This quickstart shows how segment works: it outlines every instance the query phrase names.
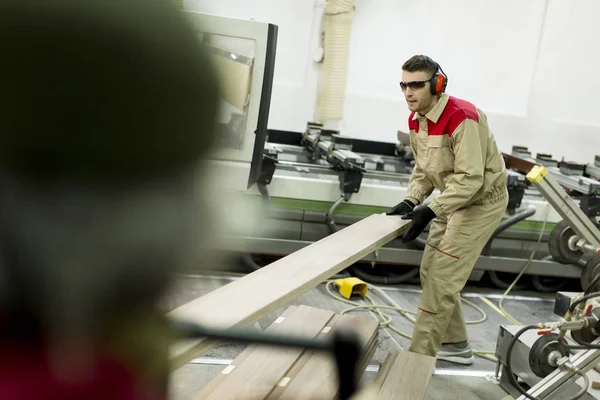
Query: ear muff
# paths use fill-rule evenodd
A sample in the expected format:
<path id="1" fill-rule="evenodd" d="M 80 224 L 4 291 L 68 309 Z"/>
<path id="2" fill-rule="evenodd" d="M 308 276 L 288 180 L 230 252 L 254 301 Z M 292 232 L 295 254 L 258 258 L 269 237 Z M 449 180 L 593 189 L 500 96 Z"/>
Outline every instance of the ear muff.
<path id="1" fill-rule="evenodd" d="M 448 80 L 446 75 L 438 64 L 436 63 L 438 70 L 432 75 L 430 82 L 430 92 L 434 95 L 438 95 L 444 92 L 446 88 Z"/>
<path id="2" fill-rule="evenodd" d="M 438 95 L 444 92 L 446 88 L 447 84 L 447 80 L 446 76 L 442 73 L 436 72 L 432 77 L 430 83 L 430 88 L 431 94 L 436 95 Z"/>

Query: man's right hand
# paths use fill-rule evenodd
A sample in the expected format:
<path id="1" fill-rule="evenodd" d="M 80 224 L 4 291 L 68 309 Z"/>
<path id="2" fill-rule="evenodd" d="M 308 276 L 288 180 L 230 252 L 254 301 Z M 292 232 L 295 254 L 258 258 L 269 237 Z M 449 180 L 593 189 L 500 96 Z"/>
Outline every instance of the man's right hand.
<path id="1" fill-rule="evenodd" d="M 410 212 L 415 208 L 415 204 L 414 204 L 410 201 L 405 199 L 400 203 L 393 207 L 390 211 L 386 212 L 386 215 L 404 215 Z"/>

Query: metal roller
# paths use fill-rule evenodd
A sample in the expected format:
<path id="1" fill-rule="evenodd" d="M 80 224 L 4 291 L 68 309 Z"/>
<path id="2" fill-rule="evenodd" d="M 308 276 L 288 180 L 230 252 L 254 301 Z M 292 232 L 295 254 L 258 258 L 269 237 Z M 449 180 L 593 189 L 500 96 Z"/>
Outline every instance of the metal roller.
<path id="1" fill-rule="evenodd" d="M 564 219 L 555 225 L 550 234 L 548 242 L 549 252 L 556 261 L 563 264 L 574 264 L 583 256 L 583 251 L 574 245 L 574 238 L 578 238 L 575 232 Z"/>
<path id="2" fill-rule="evenodd" d="M 558 341 L 558 334 L 550 333 L 541 336 L 533 345 L 529 353 L 529 364 L 531 369 L 538 377 L 543 378 L 552 373 L 557 367 L 557 361 L 562 358 L 569 355 L 569 350 Z"/>
<path id="3" fill-rule="evenodd" d="M 593 292 L 600 291 L 600 282 L 594 284 L 594 287 L 589 290 L 588 289 L 593 280 L 600 274 L 600 256 L 596 256 L 587 261 L 583 269 L 582 274 L 580 280 L 581 285 L 584 291 Z"/>

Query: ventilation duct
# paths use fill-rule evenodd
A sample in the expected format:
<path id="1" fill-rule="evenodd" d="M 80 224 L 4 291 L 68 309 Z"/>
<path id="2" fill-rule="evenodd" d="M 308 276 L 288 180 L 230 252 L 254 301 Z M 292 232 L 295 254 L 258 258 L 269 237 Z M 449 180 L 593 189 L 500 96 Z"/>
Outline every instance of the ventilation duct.
<path id="1" fill-rule="evenodd" d="M 324 50 L 323 67 L 318 102 L 318 121 L 342 120 L 346 88 L 351 28 L 355 6 L 355 0 L 327 0 L 324 16 L 324 39 L 323 44 Z"/>

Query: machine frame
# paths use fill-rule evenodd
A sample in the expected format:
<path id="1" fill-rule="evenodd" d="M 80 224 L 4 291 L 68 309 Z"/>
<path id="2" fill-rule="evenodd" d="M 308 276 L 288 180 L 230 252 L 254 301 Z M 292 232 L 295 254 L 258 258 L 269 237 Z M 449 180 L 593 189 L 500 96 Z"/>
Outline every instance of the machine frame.
<path id="1" fill-rule="evenodd" d="M 221 175 L 229 175 L 229 170 L 236 175 L 223 180 L 224 187 L 230 189 L 245 190 L 253 186 L 260 176 L 263 157 L 263 151 L 268 134 L 267 130 L 275 65 L 278 29 L 275 24 L 195 12 L 185 11 L 184 14 L 199 34 L 205 34 L 218 35 L 230 38 L 250 39 L 254 41 L 254 57 L 252 61 L 251 78 L 249 97 L 246 102 L 247 108 L 243 144 L 241 149 L 219 147 L 208 158 L 223 170 Z"/>

